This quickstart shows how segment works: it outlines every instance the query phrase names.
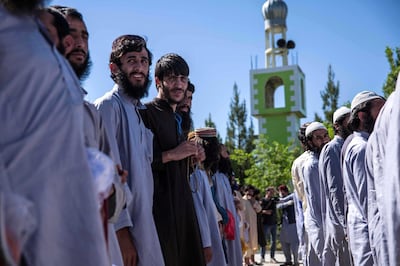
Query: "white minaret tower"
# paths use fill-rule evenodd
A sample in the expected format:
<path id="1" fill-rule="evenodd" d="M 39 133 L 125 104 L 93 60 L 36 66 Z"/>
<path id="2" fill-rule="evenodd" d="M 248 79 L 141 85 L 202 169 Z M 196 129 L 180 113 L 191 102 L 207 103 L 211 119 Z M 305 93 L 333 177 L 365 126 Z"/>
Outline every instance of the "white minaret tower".
<path id="1" fill-rule="evenodd" d="M 294 42 L 289 40 L 286 44 L 286 33 L 287 29 L 286 24 L 286 19 L 288 11 L 287 5 L 284 1 L 280 0 L 267 0 L 262 7 L 262 12 L 264 19 L 265 36 L 265 40 L 266 46 L 265 51 L 266 61 L 265 59 L 266 68 L 274 68 L 278 66 L 288 66 L 288 49 L 294 48 Z M 279 62 L 276 62 L 278 58 Z"/>

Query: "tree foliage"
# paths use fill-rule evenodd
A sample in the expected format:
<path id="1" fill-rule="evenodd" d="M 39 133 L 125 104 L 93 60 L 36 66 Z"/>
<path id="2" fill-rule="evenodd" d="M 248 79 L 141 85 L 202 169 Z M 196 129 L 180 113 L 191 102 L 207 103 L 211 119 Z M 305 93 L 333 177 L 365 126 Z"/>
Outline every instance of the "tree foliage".
<path id="1" fill-rule="evenodd" d="M 245 170 L 246 182 L 255 186 L 261 189 L 271 186 L 277 187 L 281 184 L 285 184 L 287 185 L 291 184 L 291 166 L 293 161 L 300 153 L 300 148 L 297 147 L 293 149 L 291 144 L 281 144 L 275 141 L 269 141 L 267 137 L 261 134 L 255 142 L 255 148 L 251 153 L 252 161 L 253 163 L 248 170 Z"/>
<path id="2" fill-rule="evenodd" d="M 227 134 L 225 144 L 230 152 L 236 149 L 240 149 L 244 150 L 246 146 L 247 134 L 246 122 L 247 116 L 246 104 L 245 101 L 240 102 L 240 95 L 236 82 L 233 88 L 233 97 L 231 100 L 230 106 L 229 119 L 227 123 Z"/>
<path id="3" fill-rule="evenodd" d="M 396 85 L 397 78 L 400 71 L 400 48 L 398 47 L 392 50 L 391 48 L 387 47 L 386 48 L 385 52 L 389 63 L 390 68 L 390 72 L 389 72 L 385 83 L 383 86 L 383 90 L 382 88 L 385 97 L 387 98 L 394 90 Z M 395 55 L 394 57 L 394 53 L 395 51 Z"/>
<path id="4" fill-rule="evenodd" d="M 329 65 L 328 68 L 328 80 L 325 89 L 320 93 L 323 103 L 322 107 L 324 114 L 326 123 L 327 122 L 332 123 L 333 114 L 338 108 L 338 102 L 340 86 L 338 80 L 335 85 L 335 74 L 333 70 L 331 65 Z"/>

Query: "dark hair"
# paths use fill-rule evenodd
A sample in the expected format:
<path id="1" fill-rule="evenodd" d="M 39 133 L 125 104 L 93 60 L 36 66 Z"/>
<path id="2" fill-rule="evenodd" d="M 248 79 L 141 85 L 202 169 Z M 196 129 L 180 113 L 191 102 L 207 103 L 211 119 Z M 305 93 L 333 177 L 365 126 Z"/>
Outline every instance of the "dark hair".
<path id="1" fill-rule="evenodd" d="M 289 192 L 289 191 L 286 185 L 283 184 L 279 186 L 278 189 L 280 191 Z"/>
<path id="2" fill-rule="evenodd" d="M 335 125 L 333 126 L 334 132 L 335 135 L 339 135 L 340 136 L 344 139 L 346 139 L 352 132 L 349 128 L 348 123 L 346 126 L 344 123 L 345 119 L 351 115 L 349 114 L 347 114 L 340 117 L 336 120 L 335 124 L 337 124 L 337 129 Z"/>
<path id="3" fill-rule="evenodd" d="M 177 54 L 171 53 L 170 53 L 161 57 L 157 62 L 155 68 L 155 77 L 157 77 L 160 81 L 164 80 L 164 77 L 171 75 L 178 75 L 189 76 L 189 67 L 187 63 L 182 57 Z"/>
<path id="4" fill-rule="evenodd" d="M 368 101 L 363 103 L 362 103 L 355 107 L 351 112 L 348 124 L 348 128 L 352 131 L 354 131 L 358 130 L 359 127 L 361 122 L 358 116 L 358 113 L 361 112 L 366 112 L 370 117 L 370 111 L 372 107 L 372 101 Z"/>
<path id="5" fill-rule="evenodd" d="M 305 133 L 307 126 L 311 124 L 311 122 L 307 122 L 303 124 L 302 124 L 298 131 L 298 135 L 297 136 L 300 142 L 303 146 L 305 149 L 307 146 L 307 139 L 305 135 Z"/>
<path id="6" fill-rule="evenodd" d="M 52 6 L 50 7 L 53 8 L 57 10 L 61 13 L 62 13 L 64 17 L 70 17 L 76 19 L 77 19 L 83 22 L 84 21 L 83 18 L 82 14 L 78 11 L 77 10 L 77 9 L 65 6 L 57 5 Z"/>
<path id="7" fill-rule="evenodd" d="M 189 91 L 193 93 L 195 92 L 195 87 L 193 83 L 192 84 L 190 80 L 189 79 L 188 84 L 187 91 Z"/>
<path id="8" fill-rule="evenodd" d="M 7 10 L 12 13 L 16 15 L 33 14 L 35 14 L 34 13 L 38 7 L 42 7 L 43 6 L 45 1 L 41 0 L 1 0 L 0 2 L 4 7 Z"/>
<path id="9" fill-rule="evenodd" d="M 138 35 L 122 35 L 115 39 L 112 44 L 112 49 L 109 60 L 109 63 L 113 63 L 117 65 L 117 66 L 121 66 L 121 62 L 120 60 L 123 55 L 129 52 L 140 52 L 143 48 L 147 51 L 148 55 L 149 63 L 149 67 L 152 63 L 152 59 L 153 55 L 147 47 L 146 40 L 142 37 Z M 111 78 L 116 82 L 116 78 L 115 74 L 111 73 Z"/>
<path id="10" fill-rule="evenodd" d="M 54 26 L 57 30 L 57 34 L 60 41 L 61 42 L 69 33 L 70 35 L 70 30 L 69 25 L 63 14 L 58 10 L 52 7 L 47 7 L 43 9 L 44 12 L 48 12 L 49 14 L 53 16 L 53 24 Z"/>
<path id="11" fill-rule="evenodd" d="M 204 168 L 208 170 L 214 168 L 213 166 L 218 164 L 219 156 L 219 142 L 217 138 L 215 137 L 202 137 L 203 140 L 202 145 L 205 151 L 206 157 L 206 158 L 203 163 L 204 164 Z"/>

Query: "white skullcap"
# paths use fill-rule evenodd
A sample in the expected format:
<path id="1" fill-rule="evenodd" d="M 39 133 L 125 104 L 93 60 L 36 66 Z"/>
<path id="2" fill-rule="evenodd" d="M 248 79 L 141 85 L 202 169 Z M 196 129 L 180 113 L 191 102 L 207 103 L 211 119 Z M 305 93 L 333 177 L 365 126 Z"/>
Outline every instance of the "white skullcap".
<path id="1" fill-rule="evenodd" d="M 384 97 L 380 96 L 374 92 L 370 91 L 363 91 L 359 93 L 353 98 L 353 99 L 351 103 L 351 111 L 352 111 L 358 106 L 363 103 L 370 101 L 374 99 L 384 99 L 382 98 Z"/>
<path id="2" fill-rule="evenodd" d="M 307 126 L 305 133 L 306 137 L 307 137 L 313 133 L 311 132 L 317 131 L 315 130 L 323 129 L 327 130 L 325 126 L 322 123 L 318 122 L 312 122 L 311 124 Z"/>
<path id="3" fill-rule="evenodd" d="M 333 117 L 333 123 L 334 125 L 337 121 L 338 120 L 345 115 L 349 114 L 351 111 L 351 109 L 345 106 L 343 106 L 339 108 L 334 112 Z"/>

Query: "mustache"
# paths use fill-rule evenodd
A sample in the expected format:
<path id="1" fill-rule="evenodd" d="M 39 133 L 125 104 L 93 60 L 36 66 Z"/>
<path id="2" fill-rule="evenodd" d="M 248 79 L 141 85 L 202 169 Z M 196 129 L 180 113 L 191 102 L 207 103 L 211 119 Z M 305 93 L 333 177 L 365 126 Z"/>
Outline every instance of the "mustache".
<path id="1" fill-rule="evenodd" d="M 71 55 L 73 53 L 83 53 L 86 57 L 87 55 L 87 53 L 82 49 L 76 48 L 77 49 L 73 49 L 68 55 Z"/>

